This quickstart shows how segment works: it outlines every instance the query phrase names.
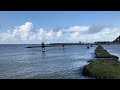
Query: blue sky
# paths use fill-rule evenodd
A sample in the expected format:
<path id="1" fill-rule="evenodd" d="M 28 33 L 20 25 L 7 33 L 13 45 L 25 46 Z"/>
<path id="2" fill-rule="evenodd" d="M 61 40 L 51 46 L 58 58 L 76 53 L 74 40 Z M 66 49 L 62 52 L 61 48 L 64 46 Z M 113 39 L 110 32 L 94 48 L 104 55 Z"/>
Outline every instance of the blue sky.
<path id="1" fill-rule="evenodd" d="M 30 39 L 30 35 L 34 36 L 37 39 L 33 39 L 33 43 L 36 43 L 43 41 L 43 37 L 46 38 L 50 38 L 50 40 L 48 39 L 44 39 L 47 43 L 55 41 L 62 42 L 66 40 L 66 41 L 71 42 L 76 40 L 77 43 L 80 40 L 87 41 L 91 41 L 108 40 L 112 40 L 116 37 L 112 35 L 111 32 L 116 32 L 115 36 L 119 34 L 120 14 L 120 12 L 118 11 L 0 11 L 0 43 L 10 43 L 12 42 L 7 42 L 9 41 L 4 35 L 8 36 L 10 38 L 11 35 L 12 37 L 11 41 L 14 41 L 13 43 L 23 43 L 30 40 L 27 39 Z M 96 32 L 91 34 L 98 39 L 92 40 L 87 40 L 87 38 L 85 37 L 92 35 L 89 33 L 91 29 L 92 32 Z M 105 30 L 105 32 L 110 34 L 110 36 L 106 37 L 106 35 L 104 39 L 98 35 L 102 35 L 104 28 Z M 31 27 L 30 30 L 24 29 L 24 26 L 27 27 L 27 25 Z M 64 32 L 68 32 L 71 31 L 71 33 L 63 34 Z M 35 30 L 37 34 L 31 32 Z M 55 31 L 56 28 L 60 28 L 59 30 Z M 55 37 L 56 35 L 56 39 L 55 39 L 51 37 Z M 16 26 L 18 27 L 19 25 L 19 28 L 16 28 Z M 18 33 L 14 35 L 13 35 L 14 33 Z M 40 36 L 38 35 L 37 35 L 39 32 Z M 37 40 L 38 36 L 40 38 Z M 15 40 L 17 41 L 14 40 L 13 38 L 17 39 Z M 100 32 L 97 32 L 97 30 L 98 30 Z M 42 33 L 44 32 L 45 35 Z M 48 35 L 48 37 L 45 36 Z M 21 39 L 24 38 L 24 40 Z M 19 42 L 16 42 L 18 41 L 19 39 Z M 112 28 L 110 27 L 113 26 Z M 17 29 L 16 31 L 14 30 Z M 97 29 L 102 29 L 100 30 Z M 17 35 L 18 35 L 20 36 L 16 36 Z M 23 28 L 22 26 L 23 24 Z M 58 34 L 58 38 L 57 36 Z"/>

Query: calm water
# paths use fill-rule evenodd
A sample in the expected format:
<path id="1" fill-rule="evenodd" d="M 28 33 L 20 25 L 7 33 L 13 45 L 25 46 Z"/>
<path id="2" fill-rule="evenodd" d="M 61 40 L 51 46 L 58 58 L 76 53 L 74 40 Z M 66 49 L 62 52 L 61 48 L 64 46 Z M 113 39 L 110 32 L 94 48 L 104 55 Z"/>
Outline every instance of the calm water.
<path id="1" fill-rule="evenodd" d="M 26 46 L 30 46 L 28 45 L 0 45 L 0 79 L 85 79 L 89 78 L 87 77 L 82 76 L 81 71 L 82 73 L 82 69 L 88 62 L 86 61 L 92 60 L 90 59 L 94 58 L 94 50 L 96 46 L 90 47 L 90 49 L 87 49 L 86 46 L 73 46 L 75 45 L 69 46 L 65 46 L 64 50 L 62 47 L 46 47 L 47 52 L 44 53 L 42 52 L 40 47 L 36 48 L 25 48 Z"/>

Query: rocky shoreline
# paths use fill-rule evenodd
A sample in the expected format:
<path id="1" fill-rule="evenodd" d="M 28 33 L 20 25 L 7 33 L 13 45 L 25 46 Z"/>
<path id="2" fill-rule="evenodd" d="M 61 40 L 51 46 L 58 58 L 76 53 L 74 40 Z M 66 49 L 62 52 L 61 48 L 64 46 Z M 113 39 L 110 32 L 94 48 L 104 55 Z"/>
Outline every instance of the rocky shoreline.
<path id="1" fill-rule="evenodd" d="M 93 78 L 100 79 L 120 79 L 120 62 L 117 60 L 120 58 L 116 57 L 118 56 L 112 55 L 100 45 L 98 45 L 95 50 L 95 59 L 91 60 L 89 64 L 84 67 L 82 73 L 85 77 L 86 76 Z"/>

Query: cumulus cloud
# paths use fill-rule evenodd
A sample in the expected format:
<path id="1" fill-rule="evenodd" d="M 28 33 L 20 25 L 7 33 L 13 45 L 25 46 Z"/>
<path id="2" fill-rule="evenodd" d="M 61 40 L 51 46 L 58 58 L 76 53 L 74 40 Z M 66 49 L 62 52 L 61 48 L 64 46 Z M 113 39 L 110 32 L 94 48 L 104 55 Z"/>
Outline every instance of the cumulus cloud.
<path id="1" fill-rule="evenodd" d="M 3 43 L 17 43 L 19 44 L 24 43 L 22 44 L 27 43 L 41 43 L 43 41 L 47 43 L 56 42 L 79 42 L 79 41 L 83 42 L 87 42 L 104 41 L 111 41 L 113 40 L 120 35 L 120 27 L 114 27 L 109 25 L 97 24 L 86 26 L 74 26 L 60 27 L 50 30 L 46 30 L 42 28 L 34 29 L 33 30 L 34 26 L 32 22 L 26 22 L 26 23 L 22 25 L 16 26 L 15 27 L 13 30 L 7 30 L 7 32 L 1 33 L 0 34 L 0 41 L 1 45 Z"/>
<path id="2" fill-rule="evenodd" d="M 79 32 L 75 32 L 71 34 L 71 37 L 74 38 L 79 38 L 80 37 L 80 33 Z"/>
<path id="3" fill-rule="evenodd" d="M 15 36 L 18 34 L 16 33 L 20 34 L 22 40 L 27 40 L 29 38 L 29 34 L 33 27 L 33 24 L 31 22 L 27 22 L 23 25 L 15 27 L 17 28 L 13 31 L 15 31 L 13 34 L 13 36 Z M 15 34 L 16 35 L 14 35 L 14 34 Z"/>
<path id="4" fill-rule="evenodd" d="M 57 33 L 57 37 L 63 36 L 62 35 L 62 31 L 58 31 Z"/>
<path id="5" fill-rule="evenodd" d="M 37 43 L 41 43 L 43 41 L 49 42 L 49 40 L 54 41 L 60 40 L 60 38 L 62 35 L 62 31 L 45 30 L 42 28 L 34 30 L 33 29 L 34 27 L 32 23 L 31 22 L 27 22 L 24 24 L 19 26 L 15 26 L 14 30 L 8 30 L 8 31 L 4 33 L 0 33 L 0 41 L 1 45 L 3 43 L 35 43 L 33 42 Z"/>
<path id="6" fill-rule="evenodd" d="M 30 41 L 33 37 L 33 34 L 31 37 L 31 31 L 33 27 L 33 24 L 31 22 L 27 22 L 23 25 L 19 26 L 15 26 L 15 29 L 13 30 L 9 30 L 5 33 L 1 33 L 0 35 L 1 39 L 0 37 L 0 43 L 16 43 L 19 42 L 17 43 L 24 41 L 26 41 L 30 39 Z"/>

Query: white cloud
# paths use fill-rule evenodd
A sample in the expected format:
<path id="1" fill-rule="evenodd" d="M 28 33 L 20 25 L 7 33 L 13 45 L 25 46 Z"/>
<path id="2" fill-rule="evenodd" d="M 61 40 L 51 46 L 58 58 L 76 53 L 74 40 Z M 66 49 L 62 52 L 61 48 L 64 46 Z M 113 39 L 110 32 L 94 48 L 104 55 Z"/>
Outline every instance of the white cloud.
<path id="1" fill-rule="evenodd" d="M 60 27 L 53 30 L 56 31 L 61 31 L 65 33 L 67 33 L 78 32 L 82 33 L 88 30 L 89 26 L 72 26 L 68 27 Z"/>
<path id="2" fill-rule="evenodd" d="M 31 22 L 26 22 L 25 25 L 20 26 L 16 27 L 18 29 L 21 36 L 23 40 L 27 40 L 29 37 L 29 33 L 31 29 L 32 31 L 33 25 Z"/>
<path id="3" fill-rule="evenodd" d="M 44 40 L 43 39 L 45 35 L 46 31 L 41 28 L 42 29 L 39 29 L 38 33 L 38 37 L 40 40 Z"/>
<path id="4" fill-rule="evenodd" d="M 34 26 L 33 25 L 31 22 L 26 22 L 26 23 L 20 26 L 17 26 L 13 29 L 15 30 L 7 30 L 9 31 L 2 33 L 1 31 L 0 36 L 0 43 L 41 43 L 43 41 L 47 42 L 45 43 L 58 42 L 80 42 L 78 41 L 87 42 L 104 41 L 110 41 L 108 40 L 112 41 L 113 40 L 120 35 L 120 27 L 115 27 L 111 26 L 113 27 L 106 25 L 99 24 L 97 25 L 98 24 L 87 26 L 73 26 L 65 27 L 61 27 L 51 30 L 45 30 L 42 28 L 34 30 L 33 29 Z"/>
<path id="5" fill-rule="evenodd" d="M 73 31 L 79 31 L 80 32 L 85 31 L 90 27 L 88 26 L 71 26 L 73 27 L 69 27 L 68 30 Z"/>
<path id="6" fill-rule="evenodd" d="M 33 27 L 33 24 L 31 22 L 27 22 L 23 25 L 19 26 L 15 26 L 15 29 L 12 31 L 9 30 L 5 33 L 1 33 L 0 36 L 1 36 L 0 43 L 18 43 L 24 41 L 26 41 L 30 39 L 30 41 L 33 37 L 33 35 L 31 36 L 32 31 L 31 33 L 31 31 Z"/>
<path id="7" fill-rule="evenodd" d="M 53 30 L 50 30 L 46 35 L 46 37 L 50 37 L 49 38 L 53 37 Z"/>
<path id="8" fill-rule="evenodd" d="M 29 39 L 30 41 L 35 40 L 36 36 L 36 34 L 32 35 Z"/>
<path id="9" fill-rule="evenodd" d="M 75 32 L 71 34 L 71 38 L 79 38 L 80 37 L 80 33 L 79 32 Z"/>
<path id="10" fill-rule="evenodd" d="M 62 31 L 58 31 L 57 33 L 57 37 L 63 36 L 62 35 Z"/>

